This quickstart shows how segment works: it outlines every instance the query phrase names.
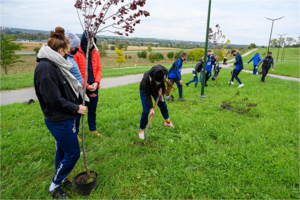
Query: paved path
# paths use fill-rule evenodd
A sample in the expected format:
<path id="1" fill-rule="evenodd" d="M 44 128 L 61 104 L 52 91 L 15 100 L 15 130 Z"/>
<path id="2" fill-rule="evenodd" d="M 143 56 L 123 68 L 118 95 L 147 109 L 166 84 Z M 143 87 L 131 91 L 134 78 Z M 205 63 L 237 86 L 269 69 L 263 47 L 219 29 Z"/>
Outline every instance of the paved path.
<path id="1" fill-rule="evenodd" d="M 28 88 L 26 89 L 15 90 L 9 91 L 4 91 L 0 93 L 1 103 L 0 105 L 4 105 L 11 104 L 18 102 L 22 102 L 27 101 L 31 99 L 37 99 L 34 88 Z M 143 74 L 138 74 L 136 75 L 132 75 L 113 78 L 103 78 L 101 81 L 101 88 L 109 88 L 119 86 L 140 82 L 143 76 Z M 300 82 L 299 78 L 288 77 L 270 74 L 267 75 L 270 76 L 286 80 L 296 81 Z M 184 74 L 191 73 L 193 68 L 186 68 L 182 69 L 182 74 Z M 230 65 L 221 65 L 221 67 L 227 68 L 231 68 L 232 64 L 228 64 Z M 255 49 L 242 56 L 245 56 L 258 49 Z M 253 72 L 249 70 L 243 70 L 243 72 L 249 73 Z"/>

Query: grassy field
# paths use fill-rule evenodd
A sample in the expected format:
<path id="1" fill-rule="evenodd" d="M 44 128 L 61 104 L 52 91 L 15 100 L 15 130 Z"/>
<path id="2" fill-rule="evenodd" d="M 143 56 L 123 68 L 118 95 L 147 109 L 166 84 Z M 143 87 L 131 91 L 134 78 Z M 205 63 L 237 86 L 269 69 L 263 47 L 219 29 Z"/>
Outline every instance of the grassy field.
<path id="1" fill-rule="evenodd" d="M 300 78 L 299 69 L 300 71 L 300 62 L 275 62 L 275 66 L 274 71 L 273 73 L 271 69 L 269 71 L 270 74 L 274 74 L 288 76 Z M 244 65 L 244 68 L 252 71 L 253 69 L 253 63 L 247 64 L 246 62 Z M 262 71 L 262 67 L 260 64 L 259 70 L 260 72 Z"/>
<path id="2" fill-rule="evenodd" d="M 162 115 L 157 110 L 150 130 L 147 146 L 134 145 L 134 141 L 139 141 L 138 136 L 139 122 L 142 111 L 137 84 L 101 90 L 99 94 L 102 104 L 98 104 L 97 115 L 97 121 L 98 129 L 103 135 L 102 139 L 88 134 L 86 138 L 87 156 L 90 169 L 99 173 L 98 186 L 88 198 L 77 195 L 75 191 L 71 189 L 67 192 L 75 199 L 219 199 L 299 199 L 299 82 L 287 81 L 269 77 L 267 84 L 260 84 L 259 78 L 246 73 L 241 73 L 240 77 L 244 84 L 245 88 L 237 89 L 237 85 L 229 87 L 227 83 L 230 70 L 224 69 L 219 78 L 220 86 L 215 86 L 213 81 L 209 81 L 205 93 L 207 97 L 204 101 L 220 104 L 226 100 L 238 102 L 248 97 L 247 103 L 258 104 L 249 113 L 253 115 L 259 114 L 259 118 L 222 109 L 217 106 L 193 102 L 167 102 L 171 120 L 175 126 L 175 129 L 164 128 Z M 55 141 L 45 126 L 42 113 L 38 104 L 32 105 L 16 104 L 1 107 L 1 112 L 3 116 L 1 126 L 1 198 L 6 199 L 50 199 L 48 188 L 55 171 L 54 167 Z M 184 97 L 190 99 L 199 99 L 200 87 L 194 88 L 192 84 L 188 87 L 184 87 Z M 82 156 L 69 176 L 71 180 L 79 173 L 85 170 Z M 192 78 L 191 74 L 182 76 L 185 83 Z M 176 89 L 174 96 L 179 97 Z"/>
<path id="3" fill-rule="evenodd" d="M 300 54 L 299 49 L 300 48 L 286 48 L 285 51 L 285 60 L 289 61 L 293 60 L 294 61 L 299 61 Z M 255 51 L 253 52 L 247 56 L 243 57 L 243 62 L 246 63 L 255 55 L 257 51 Z M 276 62 L 277 59 L 278 48 L 270 48 L 270 50 L 272 53 L 272 55 Z M 264 57 L 263 55 L 266 51 L 266 49 L 262 48 L 261 48 L 257 50 L 259 52 L 261 57 L 263 58 Z M 280 51 L 278 60 L 280 61 L 281 60 L 282 50 L 281 48 Z M 251 63 L 253 63 L 252 61 Z"/>
<path id="4" fill-rule="evenodd" d="M 25 88 L 29 87 L 33 87 L 34 85 L 33 86 L 34 73 L 21 73 L 17 74 L 1 75 L 1 89 L 2 91 L 7 90 L 12 90 Z M 102 78 L 106 78 L 113 77 L 123 76 L 135 74 L 139 74 L 143 73 L 153 66 L 154 65 L 142 65 L 144 66 L 139 66 L 136 68 L 103 68 L 102 73 Z M 183 68 L 195 67 L 195 63 L 187 63 L 189 64 L 184 64 Z M 171 67 L 171 63 L 167 64 L 163 65 L 169 69 Z"/>

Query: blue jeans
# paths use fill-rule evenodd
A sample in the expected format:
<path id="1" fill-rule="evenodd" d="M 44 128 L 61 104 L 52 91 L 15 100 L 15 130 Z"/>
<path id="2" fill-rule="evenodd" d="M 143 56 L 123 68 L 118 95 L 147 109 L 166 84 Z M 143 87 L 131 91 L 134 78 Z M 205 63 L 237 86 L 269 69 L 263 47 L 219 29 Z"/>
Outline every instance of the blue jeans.
<path id="1" fill-rule="evenodd" d="M 257 71 L 256 66 L 258 65 L 254 65 L 253 72 L 254 75 L 256 75 Z"/>
<path id="2" fill-rule="evenodd" d="M 183 94 L 182 90 L 182 86 L 179 81 L 181 80 L 177 79 L 170 79 L 169 77 L 169 81 L 173 84 L 176 82 L 178 88 L 179 94 L 179 98 L 182 97 L 182 92 Z"/>
<path id="3" fill-rule="evenodd" d="M 241 69 L 236 69 L 233 71 L 234 75 L 232 76 L 232 80 L 231 80 L 233 83 L 234 79 L 234 78 L 240 83 L 238 84 L 242 84 L 242 83 L 238 77 L 239 73 L 243 70 Z"/>
<path id="4" fill-rule="evenodd" d="M 195 70 L 193 70 L 193 74 L 195 74 L 195 75 L 194 79 L 188 82 L 188 84 L 189 84 L 193 82 L 195 82 L 195 87 L 197 87 L 198 81 L 198 73 L 195 72 Z"/>
<path id="5" fill-rule="evenodd" d="M 148 121 L 148 117 L 150 112 L 150 108 L 147 103 L 145 93 L 144 91 L 140 90 L 140 96 L 143 108 L 143 110 L 140 122 L 140 129 L 143 130 L 146 128 Z M 158 107 L 160 108 L 161 113 L 166 121 L 167 120 L 169 119 L 168 109 L 166 103 L 166 102 L 159 101 L 158 103 Z M 153 98 L 156 100 L 154 97 Z"/>
<path id="6" fill-rule="evenodd" d="M 56 149 L 55 166 L 56 170 L 55 175 L 52 180 L 52 182 L 59 185 L 62 181 L 73 169 L 76 163 L 80 156 L 80 149 L 77 137 L 78 132 L 76 131 L 75 118 L 63 121 L 50 121 L 45 119 L 45 123 L 47 127 L 55 139 Z"/>
<path id="7" fill-rule="evenodd" d="M 88 90 L 87 89 L 86 93 L 90 100 L 90 105 L 88 107 L 88 120 L 89 130 L 92 131 L 96 131 L 96 111 L 99 97 L 98 96 L 99 92 L 98 88 L 96 91 L 92 92 Z"/>

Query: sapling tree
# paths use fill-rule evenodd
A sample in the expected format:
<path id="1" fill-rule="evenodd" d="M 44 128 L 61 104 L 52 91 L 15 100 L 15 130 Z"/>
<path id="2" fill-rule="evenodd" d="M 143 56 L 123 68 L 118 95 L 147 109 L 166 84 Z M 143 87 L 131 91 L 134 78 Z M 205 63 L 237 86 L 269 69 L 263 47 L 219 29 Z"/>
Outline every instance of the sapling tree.
<path id="1" fill-rule="evenodd" d="M 75 7 L 76 8 L 80 23 L 88 41 L 88 45 L 86 53 L 86 64 L 85 73 L 84 92 L 83 96 L 87 95 L 86 94 L 87 77 L 88 61 L 90 42 L 89 41 L 93 42 L 93 37 L 97 34 L 101 32 L 110 32 L 121 36 L 124 35 L 129 36 L 130 33 L 134 33 L 135 29 L 135 26 L 141 22 L 140 17 L 145 15 L 145 17 L 150 16 L 149 12 L 137 8 L 145 6 L 146 0 L 126 0 L 127 4 L 124 0 L 76 0 Z M 82 116 L 82 144 L 84 159 L 84 163 L 87 171 L 88 179 L 90 176 L 90 171 L 86 161 L 86 155 L 84 139 L 84 116 Z M 82 21 L 79 12 L 80 10 L 82 13 L 83 19 Z M 83 100 L 83 105 L 85 105 L 85 100 Z"/>
<path id="2" fill-rule="evenodd" d="M 214 32 L 212 28 L 209 28 L 209 35 L 208 39 L 209 43 L 211 43 L 214 47 L 215 45 L 215 50 L 217 45 L 218 45 L 218 41 L 222 36 L 222 30 L 221 32 L 220 27 L 218 23 L 215 27 L 218 29 Z"/>

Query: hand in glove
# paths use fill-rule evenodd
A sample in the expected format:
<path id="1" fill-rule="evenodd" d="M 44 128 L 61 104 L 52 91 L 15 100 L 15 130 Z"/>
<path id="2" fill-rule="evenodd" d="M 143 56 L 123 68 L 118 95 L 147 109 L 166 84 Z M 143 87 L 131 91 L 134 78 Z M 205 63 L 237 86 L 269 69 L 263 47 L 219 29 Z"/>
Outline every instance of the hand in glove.
<path id="1" fill-rule="evenodd" d="M 197 75 L 193 74 L 193 78 L 194 77 Z"/>
<path id="2" fill-rule="evenodd" d="M 258 67 L 254 68 L 257 69 L 258 69 Z"/>
<path id="3" fill-rule="evenodd" d="M 274 69 L 272 69 L 272 72 L 274 72 Z"/>

